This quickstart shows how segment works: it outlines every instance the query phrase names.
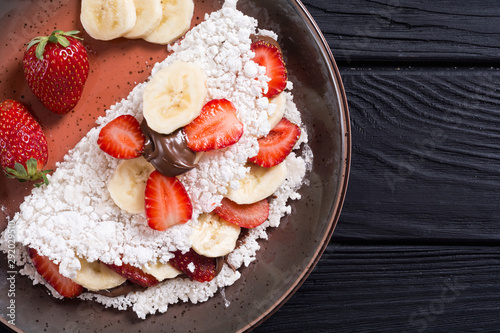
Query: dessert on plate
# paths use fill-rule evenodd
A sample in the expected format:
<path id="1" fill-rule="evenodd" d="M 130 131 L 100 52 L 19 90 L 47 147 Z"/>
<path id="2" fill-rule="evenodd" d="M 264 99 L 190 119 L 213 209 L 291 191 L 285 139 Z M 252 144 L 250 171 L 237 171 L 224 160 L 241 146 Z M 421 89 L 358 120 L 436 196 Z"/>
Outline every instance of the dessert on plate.
<path id="1" fill-rule="evenodd" d="M 307 144 L 307 134 L 293 100 L 292 83 L 288 81 L 280 49 L 276 47 L 278 36 L 271 31 L 259 29 L 257 20 L 236 10 L 236 0 L 225 1 L 221 9 L 206 16 L 204 21 L 186 33 L 183 39 L 170 46 L 172 54 L 154 66 L 149 80 L 136 86 L 126 98 L 111 107 L 92 130 L 68 153 L 53 173 L 47 176 L 49 183 L 33 189 L 9 224 L 16 227 L 16 260 L 22 274 L 29 276 L 35 284 L 44 284 L 55 298 L 77 297 L 83 300 L 92 300 L 122 310 L 130 308 L 140 317 L 166 311 L 169 305 L 180 301 L 196 303 L 206 301 L 220 289 L 233 284 L 240 276 L 238 269 L 256 259 L 260 239 L 267 239 L 268 228 L 278 227 L 283 216 L 292 212 L 288 201 L 300 199 L 299 189 L 311 164 L 312 154 Z M 8 234 L 3 232 L 1 249 L 7 252 Z"/>

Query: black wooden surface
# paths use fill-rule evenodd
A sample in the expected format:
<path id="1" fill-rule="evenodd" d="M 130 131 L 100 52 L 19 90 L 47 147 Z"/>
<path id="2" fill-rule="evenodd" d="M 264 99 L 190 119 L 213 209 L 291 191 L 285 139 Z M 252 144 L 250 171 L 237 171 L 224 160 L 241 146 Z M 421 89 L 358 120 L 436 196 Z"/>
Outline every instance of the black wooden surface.
<path id="1" fill-rule="evenodd" d="M 347 0 L 343 1 L 307 0 L 305 4 L 324 34 L 340 68 L 350 108 L 353 147 L 350 181 L 342 214 L 331 242 L 314 271 L 294 296 L 276 313 L 254 331 L 259 332 L 500 332 L 500 33 L 500 1 L 471 1 Z"/>

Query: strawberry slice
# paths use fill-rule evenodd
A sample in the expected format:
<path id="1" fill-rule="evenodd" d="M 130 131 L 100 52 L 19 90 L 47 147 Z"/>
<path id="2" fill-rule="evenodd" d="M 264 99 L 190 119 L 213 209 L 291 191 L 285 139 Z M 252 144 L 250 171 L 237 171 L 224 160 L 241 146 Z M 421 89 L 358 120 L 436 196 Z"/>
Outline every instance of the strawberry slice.
<path id="1" fill-rule="evenodd" d="M 255 54 L 253 61 L 262 66 L 266 67 L 266 75 L 271 79 L 268 83 L 268 91 L 263 95 L 266 97 L 271 98 L 279 94 L 285 89 L 287 81 L 287 72 L 284 60 L 281 52 L 279 48 L 263 40 L 259 40 L 251 44 L 251 49 Z"/>
<path id="2" fill-rule="evenodd" d="M 210 101 L 204 105 L 199 116 L 183 129 L 187 137 L 187 144 L 190 149 L 194 151 L 208 151 L 217 149 L 221 149 L 234 144 L 239 141 L 243 133 L 243 125 L 238 119 L 236 115 L 236 108 L 228 99 L 216 99 Z"/>
<path id="3" fill-rule="evenodd" d="M 169 177 L 162 174 L 155 170 L 151 174 L 146 184 L 145 197 L 145 208 L 147 220 L 150 227 L 156 230 L 163 231 L 174 225 L 185 223 L 191 219 L 192 215 L 192 205 L 189 196 L 182 183 L 175 177 Z"/>
<path id="4" fill-rule="evenodd" d="M 281 118 L 283 119 L 269 132 L 267 136 L 258 139 L 259 147 L 259 151 L 257 155 L 249 159 L 250 162 L 265 167 L 271 167 L 279 164 L 284 161 L 287 156 L 289 155 L 300 136 L 301 132 L 300 128 L 285 118 Z"/>
<path id="5" fill-rule="evenodd" d="M 59 265 L 56 264 L 47 257 L 39 254 L 36 250 L 32 248 L 28 248 L 28 253 L 35 268 L 40 275 L 62 296 L 68 298 L 73 298 L 79 296 L 83 291 L 83 287 L 75 282 L 59 273 Z"/>
<path id="6" fill-rule="evenodd" d="M 124 263 L 122 265 L 106 264 L 105 265 L 120 275 L 126 278 L 131 282 L 139 285 L 143 287 L 150 287 L 155 285 L 160 282 L 153 276 L 143 271 L 140 268 Z"/>
<path id="7" fill-rule="evenodd" d="M 191 248 L 188 252 L 184 253 L 180 251 L 173 252 L 175 257 L 169 260 L 169 263 L 175 268 L 181 271 L 189 277 L 194 280 L 201 282 L 211 281 L 216 275 L 216 258 L 211 258 L 203 256 L 197 253 Z"/>
<path id="8" fill-rule="evenodd" d="M 254 228 L 260 225 L 266 221 L 269 215 L 269 204 L 267 199 L 266 199 L 250 204 L 241 205 L 234 202 L 227 198 L 222 198 L 221 205 L 214 209 L 214 213 L 228 222 L 232 223 L 244 228 Z"/>
<path id="9" fill-rule="evenodd" d="M 102 150 L 113 157 L 121 159 L 132 159 L 140 156 L 144 146 L 145 138 L 140 127 L 140 123 L 131 115 L 123 115 L 114 119 L 101 129 L 97 143 Z"/>

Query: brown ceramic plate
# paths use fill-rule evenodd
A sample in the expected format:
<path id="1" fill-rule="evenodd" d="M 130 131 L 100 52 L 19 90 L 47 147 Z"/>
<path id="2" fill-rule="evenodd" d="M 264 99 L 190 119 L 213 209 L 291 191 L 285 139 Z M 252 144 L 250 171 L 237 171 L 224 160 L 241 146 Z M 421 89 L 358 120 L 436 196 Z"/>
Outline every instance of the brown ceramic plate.
<path id="1" fill-rule="evenodd" d="M 350 160 L 350 131 L 347 104 L 339 73 L 327 44 L 313 20 L 299 1 L 285 0 L 239 0 L 238 9 L 258 19 L 260 28 L 271 29 L 279 35 L 289 73 L 289 78 L 294 84 L 294 96 L 308 130 L 314 157 L 313 169 L 307 176 L 310 185 L 299 190 L 303 198 L 292 203 L 292 214 L 284 218 L 279 228 L 270 231 L 269 240 L 261 243 L 256 262 L 241 270 L 242 276 L 234 285 L 225 289 L 225 299 L 231 303 L 227 308 L 220 293 L 203 304 L 173 304 L 165 314 L 153 315 L 141 321 L 133 312 L 105 308 L 99 304 L 74 300 L 59 301 L 48 295 L 44 287 L 34 286 L 27 277 L 15 275 L 15 296 L 8 296 L 11 285 L 7 279 L 9 275 L 5 255 L 0 256 L 0 323 L 10 319 L 8 305 L 15 300 L 15 330 L 21 332 L 192 332 L 226 332 L 250 330 L 268 317 L 284 303 L 303 282 L 316 264 L 328 243 L 338 219 L 346 190 Z M 42 125 L 48 140 L 50 157 L 48 167 L 52 168 L 94 125 L 97 117 L 113 104 L 125 97 L 136 84 L 146 80 L 154 63 L 164 59 L 168 54 L 166 47 L 135 40 L 120 39 L 107 42 L 96 41 L 84 33 L 85 43 L 90 55 L 91 71 L 83 97 L 74 111 L 64 116 L 52 114 L 37 101 L 25 83 L 21 65 L 25 42 L 36 36 L 49 33 L 56 29 L 66 30 L 83 29 L 79 21 L 79 0 L 0 0 L 1 25 L 0 30 L 0 89 L 1 99 L 13 98 L 26 104 Z M 5 229 L 8 218 L 14 215 L 25 195 L 29 194 L 31 185 L 9 180 L 2 174 L 0 178 L 0 230 Z M 199 23 L 206 13 L 221 8 L 219 1 L 196 1 L 193 25 Z"/>

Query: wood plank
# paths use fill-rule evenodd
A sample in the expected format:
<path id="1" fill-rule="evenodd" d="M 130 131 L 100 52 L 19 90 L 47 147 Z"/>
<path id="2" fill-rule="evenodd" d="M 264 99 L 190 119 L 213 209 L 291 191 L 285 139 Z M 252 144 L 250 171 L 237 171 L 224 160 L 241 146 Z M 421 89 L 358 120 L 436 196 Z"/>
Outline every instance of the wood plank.
<path id="1" fill-rule="evenodd" d="M 464 2 L 449 0 L 442 1 L 426 0 L 417 1 L 403 0 L 359 0 L 349 1 L 305 0 L 303 2 L 323 32 L 337 60 L 341 63 L 364 61 L 390 62 L 397 61 L 485 62 L 496 63 L 498 58 L 498 40 L 500 32 L 500 7 L 496 0 L 472 0 Z"/>
<path id="2" fill-rule="evenodd" d="M 338 241 L 358 240 L 409 242 L 462 242 L 489 241 L 498 245 L 500 238 L 500 109 L 500 71 L 496 69 L 437 69 L 427 68 L 373 69 L 343 68 L 341 71 L 349 104 L 352 128 L 352 165 L 346 200 L 334 237 Z"/>
<path id="3" fill-rule="evenodd" d="M 497 331 L 500 326 L 498 307 L 500 300 L 500 285 L 496 281 L 500 273 L 500 247 L 400 246 L 354 246 L 331 244 L 327 249 L 317 267 L 295 295 L 272 317 L 254 330 L 255 333 L 274 332 L 459 332 Z"/>

